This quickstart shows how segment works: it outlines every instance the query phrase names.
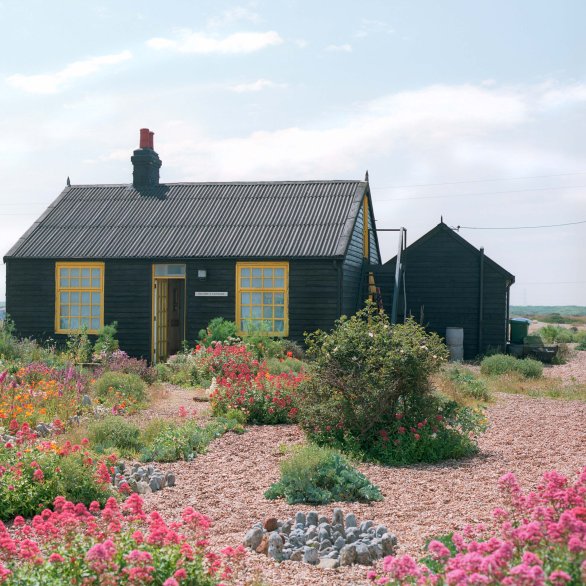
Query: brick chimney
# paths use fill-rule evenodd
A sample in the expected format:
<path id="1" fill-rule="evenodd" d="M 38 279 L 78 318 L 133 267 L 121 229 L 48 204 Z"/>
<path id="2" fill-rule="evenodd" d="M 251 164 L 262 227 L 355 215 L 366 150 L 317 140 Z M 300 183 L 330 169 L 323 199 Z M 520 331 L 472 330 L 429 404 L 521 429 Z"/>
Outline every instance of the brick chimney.
<path id="1" fill-rule="evenodd" d="M 158 154 L 154 150 L 154 133 L 146 128 L 140 129 L 140 136 L 139 149 L 135 150 L 131 159 L 133 166 L 133 186 L 137 189 L 159 185 L 159 170 L 162 164 Z"/>

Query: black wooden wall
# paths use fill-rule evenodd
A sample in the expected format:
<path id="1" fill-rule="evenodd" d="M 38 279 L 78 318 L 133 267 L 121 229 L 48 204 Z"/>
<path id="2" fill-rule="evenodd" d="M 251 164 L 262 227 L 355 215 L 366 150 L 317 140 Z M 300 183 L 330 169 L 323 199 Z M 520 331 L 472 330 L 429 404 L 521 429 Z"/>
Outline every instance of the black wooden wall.
<path id="1" fill-rule="evenodd" d="M 149 358 L 151 349 L 152 291 L 152 264 L 157 260 L 105 260 L 104 323 L 118 322 L 118 338 L 122 349 L 132 356 Z M 341 313 L 341 260 L 289 260 L 289 338 L 302 342 L 304 332 L 330 328 Z M 63 343 L 67 336 L 55 334 L 54 326 L 55 310 L 55 260 L 8 259 L 7 264 L 6 312 L 15 323 L 19 335 L 39 339 L 54 339 Z M 187 306 L 186 336 L 189 341 L 194 343 L 200 330 L 213 318 L 219 316 L 231 320 L 235 320 L 235 283 L 236 259 L 197 260 L 165 259 L 157 262 L 184 262 L 187 266 L 186 292 Z M 195 297 L 195 291 L 227 291 L 228 297 Z M 201 281 L 197 276 L 197 269 L 207 269 L 207 278 Z"/>
<path id="2" fill-rule="evenodd" d="M 343 280 L 342 313 L 349 316 L 354 314 L 362 306 L 367 294 L 364 284 L 366 279 L 367 262 L 365 265 L 363 253 L 363 234 L 364 220 L 363 213 L 364 209 L 362 205 L 358 214 L 351 237 L 346 256 L 343 262 Z M 369 232 L 369 264 L 376 264 L 380 263 L 380 258 L 374 229 Z M 375 228 L 375 223 L 370 209 L 369 227 Z"/>
<path id="3" fill-rule="evenodd" d="M 490 349 L 505 349 L 507 332 L 507 282 L 510 278 L 497 269 L 494 264 L 485 257 L 484 264 L 484 277 L 482 333 L 481 346 L 478 339 L 480 295 L 480 252 L 470 245 L 461 243 L 444 229 L 434 231 L 429 238 L 424 237 L 404 254 L 406 301 L 406 316 L 412 315 L 418 322 L 423 315 L 422 323 L 429 329 L 445 337 L 446 327 L 462 327 L 464 331 L 464 359 L 472 359 Z M 396 259 L 392 259 L 381 268 L 374 269 L 377 274 L 377 283 L 382 289 L 385 309 L 390 315 L 392 300 Z M 401 320 L 404 314 L 405 300 L 402 280 L 398 306 L 398 315 Z"/>

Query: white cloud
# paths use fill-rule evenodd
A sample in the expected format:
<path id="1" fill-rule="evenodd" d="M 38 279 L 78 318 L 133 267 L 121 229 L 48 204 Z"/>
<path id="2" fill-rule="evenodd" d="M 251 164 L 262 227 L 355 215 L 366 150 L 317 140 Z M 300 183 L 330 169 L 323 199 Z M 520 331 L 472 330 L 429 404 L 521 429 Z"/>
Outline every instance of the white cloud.
<path id="1" fill-rule="evenodd" d="M 542 110 L 541 100 L 545 90 L 536 91 L 535 87 L 486 87 L 480 84 L 454 86 L 436 85 L 413 91 L 394 93 L 356 106 L 343 117 L 338 112 L 333 122 L 320 118 L 315 124 L 254 132 L 246 136 L 216 139 L 201 132 L 197 138 L 184 135 L 184 128 L 171 129 L 161 150 L 176 169 L 181 169 L 182 179 L 217 177 L 228 180 L 280 179 L 360 176 L 368 164 L 373 171 L 378 161 L 396 175 L 395 184 L 413 182 L 410 173 L 424 182 L 425 177 L 460 177 L 476 172 L 476 177 L 538 175 L 584 168 L 579 154 L 570 155 L 539 134 L 544 132 L 540 118 Z"/>
<path id="2" fill-rule="evenodd" d="M 375 20 L 363 18 L 361 24 L 359 28 L 354 35 L 355 37 L 360 38 L 364 38 L 374 33 L 391 34 L 395 32 L 393 28 L 385 21 Z"/>
<path id="3" fill-rule="evenodd" d="M 237 22 L 245 21 L 257 24 L 261 21 L 259 14 L 250 8 L 245 6 L 235 6 L 225 10 L 218 16 L 209 18 L 207 22 L 207 28 L 219 28 L 233 24 Z"/>
<path id="4" fill-rule="evenodd" d="M 281 83 L 277 83 L 270 80 L 264 79 L 259 79 L 250 83 L 243 83 L 234 85 L 229 88 L 232 91 L 238 93 L 258 92 L 265 89 L 274 88 L 286 88 L 288 84 Z"/>
<path id="5" fill-rule="evenodd" d="M 78 78 L 86 77 L 99 71 L 108 66 L 117 64 L 131 59 L 133 56 L 130 51 L 124 51 L 120 53 L 95 57 L 71 63 L 61 70 L 55 73 L 49 74 L 26 75 L 22 74 L 14 74 L 6 79 L 7 83 L 17 88 L 30 93 L 47 94 L 56 93 L 63 89 L 71 81 Z"/>
<path id="6" fill-rule="evenodd" d="M 566 106 L 578 102 L 582 102 L 586 101 L 586 84 L 576 84 L 562 88 L 555 87 L 546 91 L 541 98 L 542 105 L 547 108 L 552 108 Z"/>
<path id="7" fill-rule="evenodd" d="M 293 42 L 297 47 L 303 49 L 309 46 L 309 42 L 306 39 L 302 38 L 298 38 L 300 39 L 295 39 Z"/>
<path id="8" fill-rule="evenodd" d="M 347 43 L 338 45 L 334 44 L 331 44 L 325 47 L 326 52 L 327 51 L 334 52 L 352 52 L 352 49 L 353 50 L 351 45 Z"/>
<path id="9" fill-rule="evenodd" d="M 154 38 L 147 41 L 147 45 L 154 49 L 165 50 L 171 50 L 184 53 L 207 54 L 243 54 L 255 52 L 271 46 L 282 44 L 283 40 L 276 31 L 256 32 L 240 32 L 221 37 L 202 32 L 195 32 L 188 30 L 182 30 L 176 39 L 160 38 Z"/>

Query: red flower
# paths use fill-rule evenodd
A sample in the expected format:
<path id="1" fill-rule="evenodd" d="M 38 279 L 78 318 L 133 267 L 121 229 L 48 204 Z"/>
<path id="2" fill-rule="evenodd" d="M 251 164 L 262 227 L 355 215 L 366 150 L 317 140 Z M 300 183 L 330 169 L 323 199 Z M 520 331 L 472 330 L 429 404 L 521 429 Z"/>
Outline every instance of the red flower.
<path id="1" fill-rule="evenodd" d="M 44 476 L 43 472 L 40 468 L 36 468 L 33 474 L 34 481 L 35 480 L 40 482 L 44 480 Z"/>

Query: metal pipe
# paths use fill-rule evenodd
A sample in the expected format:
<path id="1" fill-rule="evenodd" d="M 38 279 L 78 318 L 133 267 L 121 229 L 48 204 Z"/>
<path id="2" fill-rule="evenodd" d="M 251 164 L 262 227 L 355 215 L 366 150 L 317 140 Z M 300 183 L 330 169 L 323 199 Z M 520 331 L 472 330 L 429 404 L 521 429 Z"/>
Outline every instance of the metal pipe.
<path id="1" fill-rule="evenodd" d="M 397 314 L 398 298 L 400 293 L 399 289 L 400 285 L 401 263 L 404 239 L 404 227 L 399 230 L 401 231 L 398 249 L 395 272 L 395 279 L 393 295 L 391 315 L 391 324 L 396 324 L 397 320 Z"/>

